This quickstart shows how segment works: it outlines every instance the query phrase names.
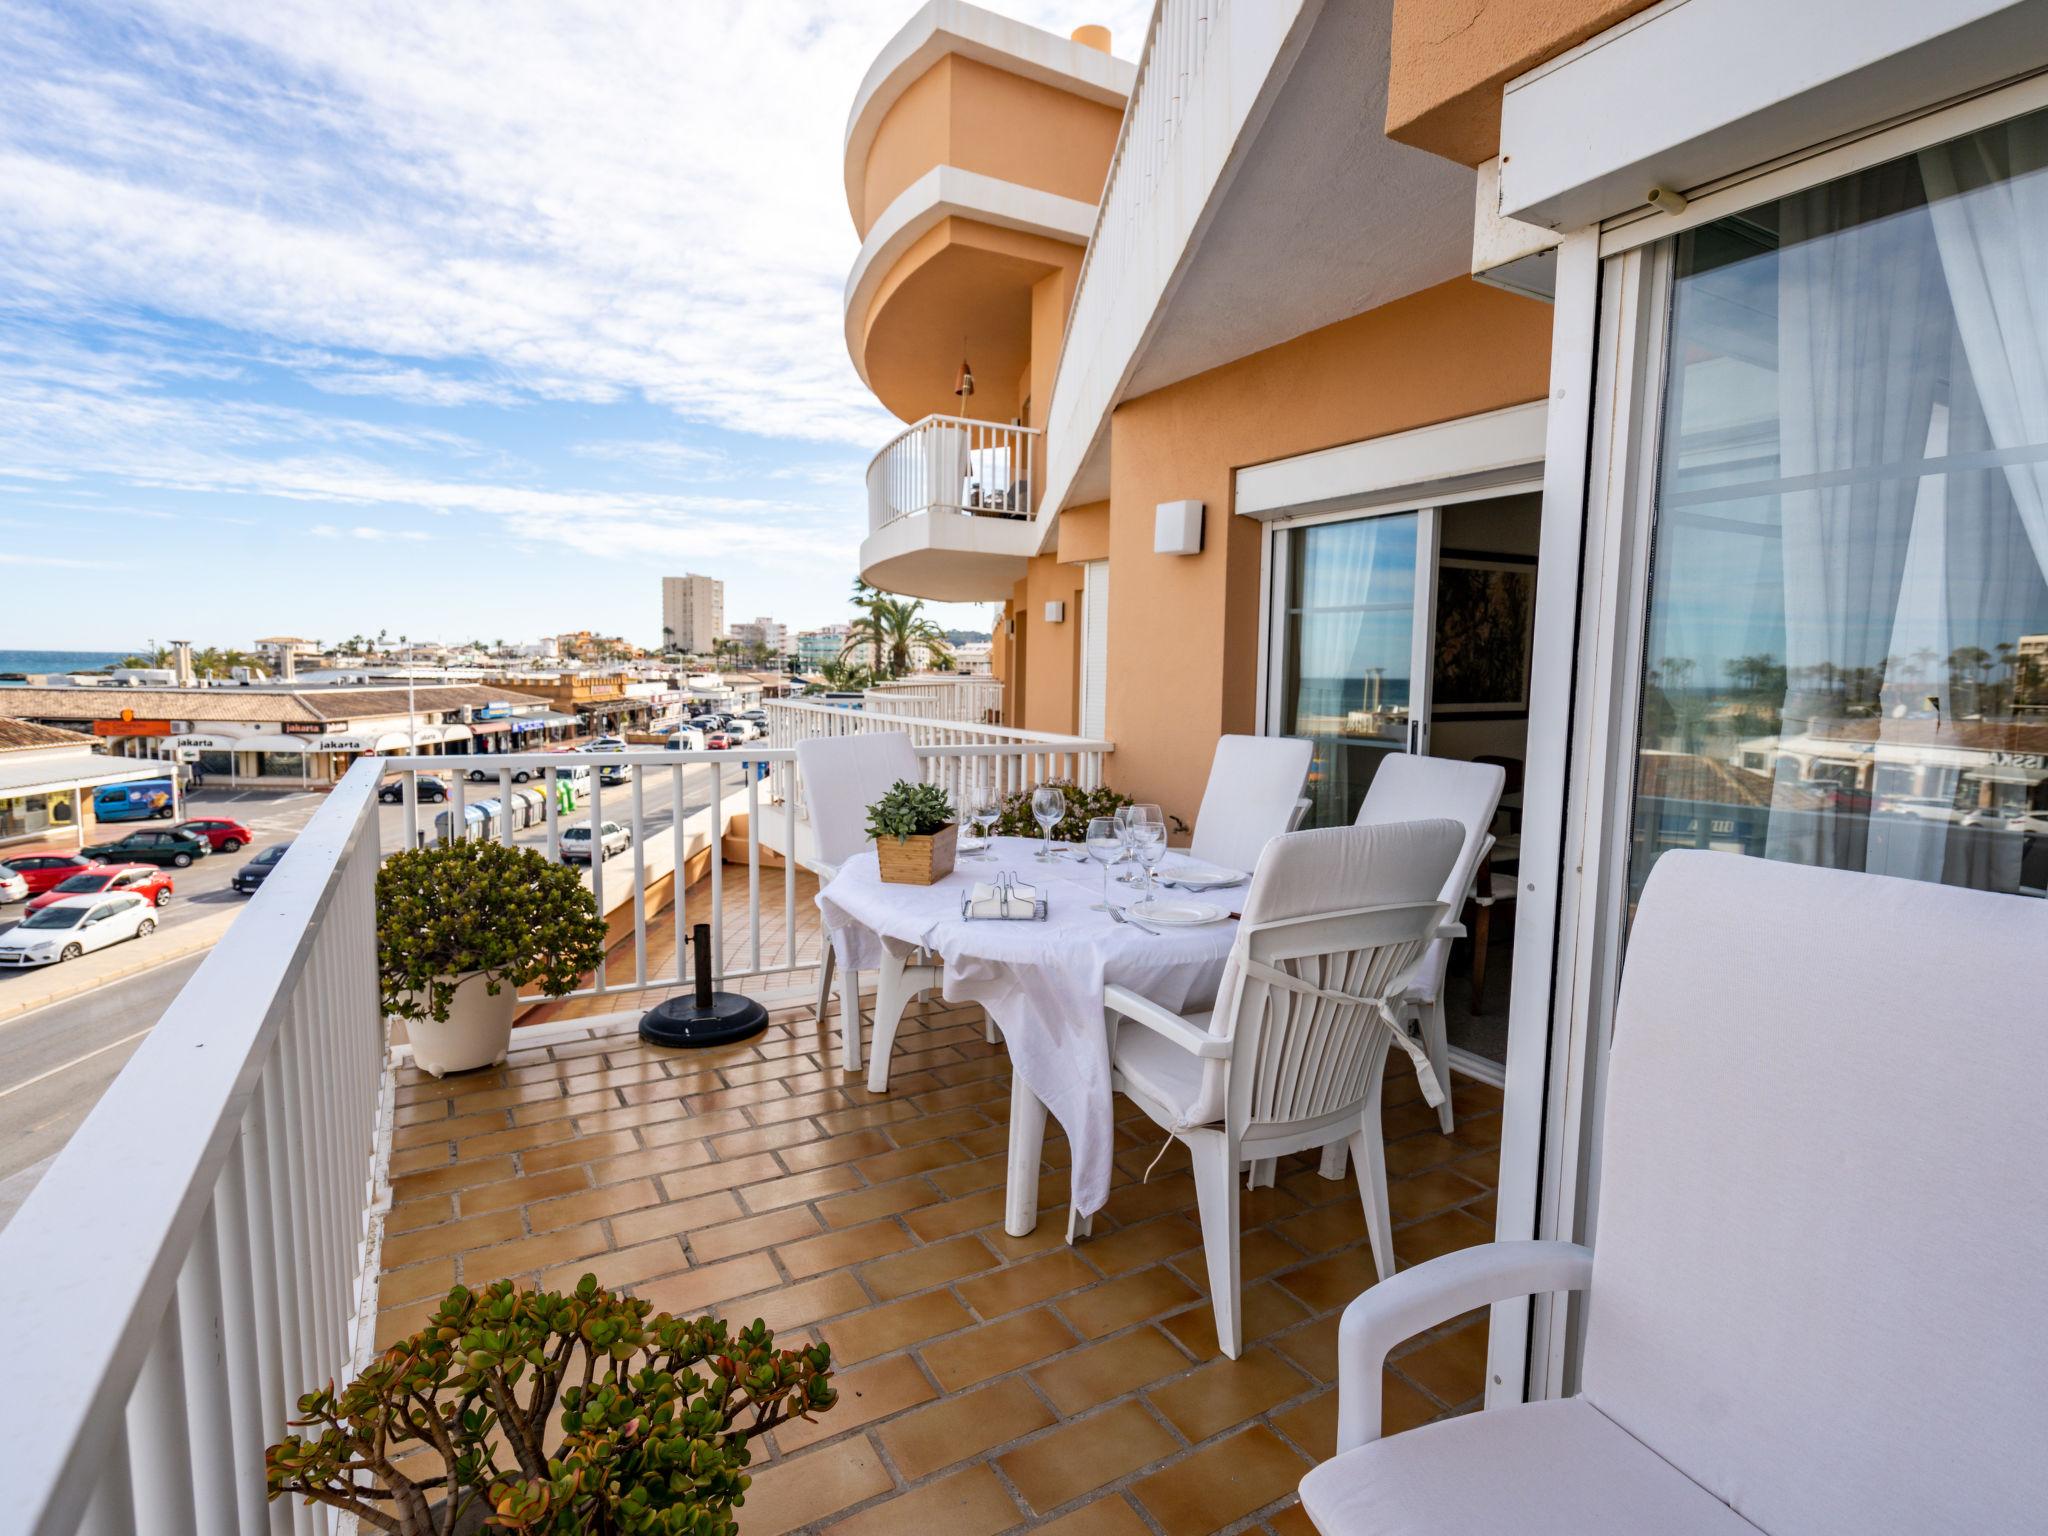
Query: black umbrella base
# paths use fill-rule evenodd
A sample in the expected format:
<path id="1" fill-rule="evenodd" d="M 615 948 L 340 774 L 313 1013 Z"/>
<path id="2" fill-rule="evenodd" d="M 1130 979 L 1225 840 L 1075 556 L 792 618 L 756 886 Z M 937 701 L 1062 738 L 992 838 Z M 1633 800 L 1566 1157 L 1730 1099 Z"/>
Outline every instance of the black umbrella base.
<path id="1" fill-rule="evenodd" d="M 644 1013 L 639 1028 L 640 1039 L 662 1047 L 697 1048 L 727 1044 L 753 1037 L 767 1028 L 769 1012 L 756 999 L 728 992 L 712 992 L 707 995 L 670 998 Z"/>

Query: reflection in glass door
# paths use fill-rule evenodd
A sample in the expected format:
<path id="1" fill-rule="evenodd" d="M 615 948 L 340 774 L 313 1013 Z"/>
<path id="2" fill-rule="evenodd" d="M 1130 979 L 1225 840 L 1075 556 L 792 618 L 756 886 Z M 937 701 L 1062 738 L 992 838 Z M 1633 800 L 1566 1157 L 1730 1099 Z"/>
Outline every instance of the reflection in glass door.
<path id="1" fill-rule="evenodd" d="M 1313 805 L 1306 826 L 1349 825 L 1381 761 L 1389 753 L 1427 751 L 1430 612 L 1436 537 L 1436 512 L 1424 508 L 1291 528 L 1280 533 L 1277 650 L 1271 727 L 1282 734 L 1306 736 L 1316 743 L 1308 790 Z"/>

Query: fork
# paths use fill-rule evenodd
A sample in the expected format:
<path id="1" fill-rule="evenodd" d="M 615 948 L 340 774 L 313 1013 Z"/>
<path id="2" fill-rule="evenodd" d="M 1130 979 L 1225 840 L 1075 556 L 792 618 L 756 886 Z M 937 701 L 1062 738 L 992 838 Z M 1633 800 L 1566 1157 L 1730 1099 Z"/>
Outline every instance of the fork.
<path id="1" fill-rule="evenodd" d="M 1110 905 L 1106 909 L 1114 922 L 1131 926 L 1153 936 L 1159 936 L 1160 931 L 1129 915 L 1122 909 Z"/>

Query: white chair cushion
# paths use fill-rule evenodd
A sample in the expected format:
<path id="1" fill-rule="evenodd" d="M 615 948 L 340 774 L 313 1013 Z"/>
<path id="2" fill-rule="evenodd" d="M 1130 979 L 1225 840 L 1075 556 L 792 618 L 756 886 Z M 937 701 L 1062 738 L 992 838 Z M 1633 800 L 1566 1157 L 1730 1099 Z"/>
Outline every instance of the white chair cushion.
<path id="1" fill-rule="evenodd" d="M 2048 1518 L 2048 1131 L 2048 902 L 1711 852 L 1666 852 L 1647 883 L 1629 942 L 1614 1024 L 1582 1381 L 1587 1399 L 1765 1531 L 1815 1536 L 2040 1529 Z"/>
<path id="2" fill-rule="evenodd" d="M 1114 1065 L 1127 1084 L 1171 1112 L 1171 1124 L 1178 1127 L 1208 1123 L 1222 1116 L 1220 1097 L 1210 1104 L 1204 1105 L 1204 1061 L 1144 1025 L 1123 1021 L 1118 1026 Z M 1211 1030 L 1212 1011 L 1182 1015 L 1192 1027 L 1206 1034 Z"/>
<path id="3" fill-rule="evenodd" d="M 1307 738 L 1227 735 L 1219 739 L 1189 847 L 1193 858 L 1228 869 L 1252 872 L 1269 840 L 1289 831 L 1310 764 L 1314 744 Z"/>
<path id="4" fill-rule="evenodd" d="M 1680 1536 L 1757 1536 L 1756 1529 L 1579 1398 L 1473 1413 L 1418 1428 L 1359 1448 L 1315 1467 L 1300 1484 L 1303 1506 L 1323 1536 Z"/>

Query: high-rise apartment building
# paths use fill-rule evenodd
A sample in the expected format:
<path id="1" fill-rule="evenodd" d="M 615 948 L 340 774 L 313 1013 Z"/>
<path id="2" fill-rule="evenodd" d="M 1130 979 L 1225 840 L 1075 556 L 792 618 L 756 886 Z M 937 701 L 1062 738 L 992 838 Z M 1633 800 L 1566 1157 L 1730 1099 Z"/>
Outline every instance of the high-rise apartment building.
<path id="1" fill-rule="evenodd" d="M 710 655 L 719 636 L 724 635 L 723 582 L 715 578 L 692 573 L 680 576 L 664 577 L 662 583 L 662 622 L 664 643 L 694 654 Z"/>

